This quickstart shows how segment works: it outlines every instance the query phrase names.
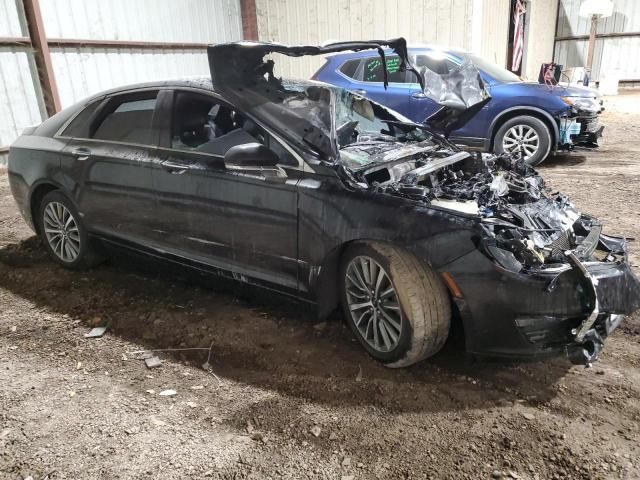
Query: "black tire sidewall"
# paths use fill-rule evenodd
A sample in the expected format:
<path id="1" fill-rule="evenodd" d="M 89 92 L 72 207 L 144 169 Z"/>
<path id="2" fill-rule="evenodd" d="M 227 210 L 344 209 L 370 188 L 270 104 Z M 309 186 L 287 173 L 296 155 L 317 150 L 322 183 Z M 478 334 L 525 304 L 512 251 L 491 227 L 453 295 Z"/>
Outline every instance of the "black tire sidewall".
<path id="1" fill-rule="evenodd" d="M 70 269 L 84 268 L 86 258 L 89 252 L 89 241 L 87 232 L 78 211 L 73 203 L 64 194 L 59 191 L 52 191 L 44 196 L 39 206 L 37 219 L 39 232 L 48 254 L 57 263 Z M 47 204 L 52 202 L 57 202 L 62 204 L 69 210 L 77 225 L 80 239 L 80 251 L 76 259 L 72 262 L 66 262 L 59 258 L 57 254 L 52 249 L 44 231 L 44 210 Z"/>
<path id="2" fill-rule="evenodd" d="M 533 166 L 537 165 L 547 158 L 551 150 L 551 134 L 547 125 L 541 120 L 533 116 L 523 115 L 507 120 L 497 131 L 494 140 L 494 149 L 495 153 L 499 154 L 504 152 L 503 147 L 503 140 L 504 136 L 509 129 L 516 125 L 526 125 L 534 129 L 540 138 L 540 142 L 538 150 L 533 156 L 525 161 L 528 165 Z"/>
<path id="3" fill-rule="evenodd" d="M 413 328 L 410 320 L 406 313 L 405 308 L 400 299 L 398 298 L 403 318 L 400 339 L 397 346 L 392 350 L 388 352 L 380 352 L 371 347 L 358 330 L 354 323 L 348 307 L 345 284 L 346 278 L 346 270 L 351 260 L 359 256 L 368 256 L 375 260 L 378 264 L 382 266 L 388 275 L 394 287 L 397 291 L 397 285 L 393 277 L 393 273 L 388 259 L 379 253 L 369 245 L 363 243 L 359 243 L 354 245 L 349 246 L 343 257 L 340 269 L 340 278 L 339 283 L 341 304 L 346 321 L 354 335 L 359 342 L 372 357 L 383 363 L 391 363 L 404 358 L 411 347 L 413 332 Z"/>

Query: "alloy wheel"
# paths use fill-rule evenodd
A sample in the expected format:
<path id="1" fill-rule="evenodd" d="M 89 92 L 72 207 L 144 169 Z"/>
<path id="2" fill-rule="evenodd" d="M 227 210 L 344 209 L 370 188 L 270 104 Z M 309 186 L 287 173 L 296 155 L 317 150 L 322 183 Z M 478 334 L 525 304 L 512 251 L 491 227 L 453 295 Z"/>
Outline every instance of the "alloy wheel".
<path id="1" fill-rule="evenodd" d="M 535 129 L 528 125 L 522 124 L 518 124 L 510 128 L 505 134 L 503 138 L 503 151 L 511 153 L 521 152 L 525 160 L 529 159 L 537 152 L 540 145 L 540 139 Z"/>
<path id="2" fill-rule="evenodd" d="M 77 259 L 80 252 L 81 243 L 79 230 L 76 221 L 70 211 L 61 202 L 51 202 L 46 205 L 43 214 L 43 219 L 44 231 L 49 245 L 56 256 L 65 262 L 71 263 Z"/>
<path id="3" fill-rule="evenodd" d="M 400 340 L 403 324 L 403 317 L 398 298 L 395 288 L 389 276 L 382 266 L 369 256 L 358 256 L 351 260 L 346 269 L 345 287 L 348 307 L 351 318 L 357 330 L 370 347 L 379 352 L 389 352 L 396 348 Z"/>

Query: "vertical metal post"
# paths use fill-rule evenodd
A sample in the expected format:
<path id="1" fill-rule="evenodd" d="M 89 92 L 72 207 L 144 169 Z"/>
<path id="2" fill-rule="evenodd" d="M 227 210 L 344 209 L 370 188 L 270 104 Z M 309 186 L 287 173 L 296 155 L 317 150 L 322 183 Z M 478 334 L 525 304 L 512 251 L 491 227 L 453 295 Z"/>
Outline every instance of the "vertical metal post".
<path id="1" fill-rule="evenodd" d="M 243 33 L 244 40 L 258 40 L 258 32 L 256 8 L 255 0 L 240 0 L 241 14 Z"/>
<path id="2" fill-rule="evenodd" d="M 45 105 L 48 115 L 52 115 L 61 110 L 61 105 L 52 65 L 50 53 L 39 4 L 39 0 L 23 0 L 29 34 L 34 51 L 34 55 L 41 87 L 43 93 Z"/>
<path id="3" fill-rule="evenodd" d="M 587 67 L 591 73 L 592 68 L 595 45 L 596 36 L 598 21 L 598 15 L 591 15 L 591 27 L 589 39 L 587 61 Z"/>

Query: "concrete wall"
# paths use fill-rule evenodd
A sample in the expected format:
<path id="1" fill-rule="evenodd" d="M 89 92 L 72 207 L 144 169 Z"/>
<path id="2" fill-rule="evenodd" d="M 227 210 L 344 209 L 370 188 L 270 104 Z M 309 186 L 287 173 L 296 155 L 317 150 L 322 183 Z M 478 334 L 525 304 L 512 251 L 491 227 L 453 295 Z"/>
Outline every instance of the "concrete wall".
<path id="1" fill-rule="evenodd" d="M 473 50 L 502 65 L 505 63 L 509 16 L 509 0 L 256 0 L 259 39 L 263 41 L 274 41 L 290 44 L 317 44 L 332 41 L 362 39 L 385 39 L 403 36 L 412 44 L 437 44 Z M 290 77 L 308 78 L 323 63 L 321 58 L 302 58 L 298 59 L 278 59 L 278 74 Z"/>

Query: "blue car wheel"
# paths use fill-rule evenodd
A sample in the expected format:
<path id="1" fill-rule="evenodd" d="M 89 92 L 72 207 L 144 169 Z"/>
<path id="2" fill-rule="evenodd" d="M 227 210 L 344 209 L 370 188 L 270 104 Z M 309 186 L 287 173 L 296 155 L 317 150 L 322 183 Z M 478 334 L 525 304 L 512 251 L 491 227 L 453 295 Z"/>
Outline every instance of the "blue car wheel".
<path id="1" fill-rule="evenodd" d="M 529 116 L 519 116 L 508 120 L 500 127 L 496 133 L 494 140 L 494 151 L 497 153 L 509 152 L 507 153 L 520 153 L 524 158 L 527 164 L 534 166 L 542 162 L 549 154 L 551 147 L 551 135 L 548 127 L 543 121 L 535 117 Z"/>

